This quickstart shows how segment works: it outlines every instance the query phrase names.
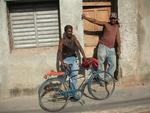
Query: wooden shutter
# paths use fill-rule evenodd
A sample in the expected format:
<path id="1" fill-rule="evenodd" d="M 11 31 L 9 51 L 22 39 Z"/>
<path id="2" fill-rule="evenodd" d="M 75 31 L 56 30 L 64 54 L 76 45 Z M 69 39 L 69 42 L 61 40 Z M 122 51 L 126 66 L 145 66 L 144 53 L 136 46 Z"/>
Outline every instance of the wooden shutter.
<path id="1" fill-rule="evenodd" d="M 58 45 L 59 39 L 59 34 L 58 9 L 57 4 L 52 2 L 53 3 L 48 2 L 50 3 L 45 2 L 47 3 L 38 3 L 32 4 L 34 3 L 18 4 L 14 4 L 10 6 L 10 16 L 11 28 L 13 40 L 14 48 L 40 47 L 49 46 L 53 46 Z"/>
<path id="2" fill-rule="evenodd" d="M 58 16 L 58 12 L 57 8 L 54 4 L 51 4 L 47 5 L 37 5 L 36 8 L 36 25 L 37 33 L 38 41 L 37 41 L 39 46 L 47 46 L 58 45 L 59 39 L 59 31 Z"/>
<path id="3" fill-rule="evenodd" d="M 85 41 L 84 45 L 87 46 L 96 46 L 99 40 L 101 31 L 103 30 L 103 27 L 92 23 L 85 20 L 84 21 L 84 43 Z M 91 7 L 93 8 L 87 7 L 89 8 L 84 8 L 83 10 L 85 15 L 88 17 L 101 21 L 108 21 L 109 19 L 109 17 L 111 9 L 110 7 Z"/>

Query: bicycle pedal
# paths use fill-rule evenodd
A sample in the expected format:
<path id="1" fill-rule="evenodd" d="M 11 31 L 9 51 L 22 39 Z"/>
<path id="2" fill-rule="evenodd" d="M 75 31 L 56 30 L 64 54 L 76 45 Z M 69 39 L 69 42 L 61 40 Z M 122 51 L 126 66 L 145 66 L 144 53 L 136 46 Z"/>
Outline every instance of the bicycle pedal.
<path id="1" fill-rule="evenodd" d="M 85 101 L 83 100 L 79 100 L 79 103 L 82 105 L 86 104 L 85 103 Z"/>
<path id="2" fill-rule="evenodd" d="M 72 102 L 76 102 L 80 100 L 73 97 L 71 97 L 70 100 Z"/>

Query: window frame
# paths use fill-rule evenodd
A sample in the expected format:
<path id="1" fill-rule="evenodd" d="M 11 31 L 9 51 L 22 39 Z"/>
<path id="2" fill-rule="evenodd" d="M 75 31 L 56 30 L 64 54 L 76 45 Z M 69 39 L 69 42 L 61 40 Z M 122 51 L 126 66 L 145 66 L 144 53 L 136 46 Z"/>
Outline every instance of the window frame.
<path id="1" fill-rule="evenodd" d="M 17 3 L 21 4 L 20 3 L 24 4 L 25 3 L 31 4 L 38 3 L 36 4 L 41 3 L 45 4 L 46 2 L 50 3 L 53 1 L 48 1 L 50 2 L 43 0 L 45 1 L 31 2 L 13 2 L 15 1 L 11 2 L 7 2 L 7 15 L 8 19 L 7 17 L 8 21 L 8 27 L 9 41 L 10 51 L 17 49 L 22 49 L 26 48 L 24 49 L 40 48 L 47 47 L 58 46 L 60 38 L 61 38 L 60 35 L 61 37 L 60 33 L 61 35 L 60 27 L 61 29 L 60 24 L 60 14 L 59 7 L 59 3 L 57 0 L 54 5 L 56 6 L 58 12 L 57 13 L 57 17 L 56 18 L 58 19 L 56 27 L 57 26 L 58 27 L 58 31 L 57 35 L 58 35 L 56 40 L 58 41 L 56 42 L 57 44 L 45 46 L 38 46 L 37 43 L 35 44 L 37 45 L 33 47 L 17 47 L 19 48 L 15 47 L 14 41 L 15 41 L 12 33 L 12 29 L 11 26 L 12 28 L 10 17 L 10 5 L 15 4 L 19 4 Z M 37 42 L 39 42 L 38 38 L 37 38 L 35 34 L 35 38 L 36 42 Z M 35 26 L 34 29 L 36 29 Z M 50 38 L 49 38 L 50 40 L 52 39 Z"/>

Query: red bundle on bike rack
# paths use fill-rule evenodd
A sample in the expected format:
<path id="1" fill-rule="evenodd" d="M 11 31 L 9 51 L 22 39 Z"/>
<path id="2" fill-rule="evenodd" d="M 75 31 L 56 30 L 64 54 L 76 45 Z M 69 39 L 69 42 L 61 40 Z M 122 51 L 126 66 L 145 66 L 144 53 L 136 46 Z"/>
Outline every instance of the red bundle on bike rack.
<path id="1" fill-rule="evenodd" d="M 46 75 L 51 75 L 49 76 L 54 75 L 64 75 L 64 72 L 60 72 L 50 71 L 46 73 L 48 74 Z"/>
<path id="2" fill-rule="evenodd" d="M 64 75 L 64 72 L 58 72 L 51 70 L 52 71 L 48 71 L 47 74 L 44 75 L 44 78 L 47 79 L 48 79 L 48 76 L 59 76 Z"/>
<path id="3" fill-rule="evenodd" d="M 86 58 L 88 59 L 84 59 L 82 62 L 82 67 L 85 67 L 83 68 L 88 69 L 91 65 L 95 68 L 97 69 L 98 67 L 98 60 L 95 58 Z"/>

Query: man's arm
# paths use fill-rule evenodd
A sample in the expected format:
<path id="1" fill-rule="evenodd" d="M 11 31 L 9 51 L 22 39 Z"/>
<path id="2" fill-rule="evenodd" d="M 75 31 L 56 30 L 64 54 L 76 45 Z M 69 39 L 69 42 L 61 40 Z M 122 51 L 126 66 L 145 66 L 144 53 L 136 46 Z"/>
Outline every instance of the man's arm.
<path id="1" fill-rule="evenodd" d="M 77 39 L 76 38 L 75 42 L 81 53 L 84 59 L 86 58 L 86 56 L 82 47 Z"/>
<path id="2" fill-rule="evenodd" d="M 109 24 L 108 23 L 103 21 L 99 21 L 95 19 L 88 17 L 86 17 L 83 13 L 82 18 L 94 24 L 98 24 L 97 25 L 109 27 Z"/>
<path id="3" fill-rule="evenodd" d="M 63 63 L 62 53 L 63 45 L 63 39 L 61 39 L 59 45 L 59 56 L 61 63 L 62 65 Z"/>
<path id="4" fill-rule="evenodd" d="M 117 28 L 117 35 L 116 36 L 117 46 L 118 44 L 117 49 L 117 53 L 120 57 L 121 51 L 121 43 L 120 36 L 119 25 Z"/>

